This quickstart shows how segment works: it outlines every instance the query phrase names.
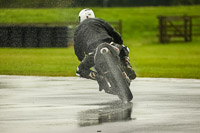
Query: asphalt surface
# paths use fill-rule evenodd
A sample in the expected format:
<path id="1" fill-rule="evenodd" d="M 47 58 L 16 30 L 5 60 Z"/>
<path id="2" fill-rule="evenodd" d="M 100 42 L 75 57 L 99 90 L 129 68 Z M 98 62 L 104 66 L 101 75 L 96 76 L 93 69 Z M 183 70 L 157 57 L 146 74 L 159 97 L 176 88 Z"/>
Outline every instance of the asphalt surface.
<path id="1" fill-rule="evenodd" d="M 73 77 L 45 77 L 23 76 L 8 76 L 0 75 L 0 133 L 94 133 L 98 132 L 107 133 L 124 133 L 157 132 L 196 133 L 200 133 L 200 80 L 184 79 L 173 79 L 151 78 L 138 78 L 131 83 L 131 88 L 134 98 L 130 103 L 125 104 L 120 101 L 117 96 L 110 95 L 103 92 L 99 92 L 97 83 L 94 81 Z"/>

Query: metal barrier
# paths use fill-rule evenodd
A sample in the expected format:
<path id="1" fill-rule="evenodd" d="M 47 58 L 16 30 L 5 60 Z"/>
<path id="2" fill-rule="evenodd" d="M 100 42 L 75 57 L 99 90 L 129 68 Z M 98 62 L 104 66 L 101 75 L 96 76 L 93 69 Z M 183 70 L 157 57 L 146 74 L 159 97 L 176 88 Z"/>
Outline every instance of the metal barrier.
<path id="1" fill-rule="evenodd" d="M 5 26 L 0 26 L 0 47 L 66 47 L 67 45 L 67 32 L 68 28 L 65 26 L 43 26 L 21 25 L 3 25 Z"/>
<path id="2" fill-rule="evenodd" d="M 70 45 L 73 45 L 73 38 L 75 29 L 78 24 L 77 22 L 67 22 L 65 23 L 58 23 L 54 24 L 50 23 L 46 23 L 18 24 L 0 24 L 0 47 L 66 47 Z M 116 22 L 110 22 L 110 23 L 121 35 L 122 31 L 122 24 L 121 20 Z"/>

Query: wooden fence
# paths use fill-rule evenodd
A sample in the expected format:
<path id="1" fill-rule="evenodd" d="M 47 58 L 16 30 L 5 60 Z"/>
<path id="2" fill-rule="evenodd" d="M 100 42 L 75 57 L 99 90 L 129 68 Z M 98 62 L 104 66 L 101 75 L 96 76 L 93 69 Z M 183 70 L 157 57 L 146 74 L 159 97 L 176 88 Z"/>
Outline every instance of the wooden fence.
<path id="1" fill-rule="evenodd" d="M 76 27 L 79 24 L 76 22 L 68 22 L 64 23 L 58 23 L 54 24 L 48 23 L 42 23 L 22 24 L 24 23 L 18 24 L 0 24 L 0 47 L 66 47 L 69 45 L 73 45 L 73 41 L 74 31 Z M 121 20 L 114 22 L 110 22 L 111 25 L 121 34 L 122 34 L 122 24 Z"/>
<path id="2" fill-rule="evenodd" d="M 200 19 L 200 16 L 188 16 L 184 15 L 186 16 L 158 16 L 159 22 L 159 41 L 162 43 L 167 43 L 171 41 L 177 40 L 180 41 L 181 39 L 186 42 L 192 41 L 192 37 L 195 36 L 200 36 L 200 21 L 197 19 Z"/>

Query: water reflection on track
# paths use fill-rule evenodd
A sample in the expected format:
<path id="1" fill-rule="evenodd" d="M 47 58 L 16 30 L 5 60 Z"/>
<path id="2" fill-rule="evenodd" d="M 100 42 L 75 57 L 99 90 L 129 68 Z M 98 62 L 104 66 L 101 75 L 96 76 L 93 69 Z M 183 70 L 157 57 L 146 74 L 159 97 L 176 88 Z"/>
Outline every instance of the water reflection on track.
<path id="1" fill-rule="evenodd" d="M 126 103 L 124 103 L 120 101 L 113 101 L 115 102 L 110 102 L 98 104 L 96 104 L 94 105 L 106 106 L 101 108 L 96 109 L 92 109 L 80 112 L 79 115 L 80 123 L 79 121 L 79 126 L 83 127 L 86 126 L 96 125 L 108 122 L 126 121 L 128 121 L 132 119 L 131 116 L 133 104 L 132 102 Z"/>

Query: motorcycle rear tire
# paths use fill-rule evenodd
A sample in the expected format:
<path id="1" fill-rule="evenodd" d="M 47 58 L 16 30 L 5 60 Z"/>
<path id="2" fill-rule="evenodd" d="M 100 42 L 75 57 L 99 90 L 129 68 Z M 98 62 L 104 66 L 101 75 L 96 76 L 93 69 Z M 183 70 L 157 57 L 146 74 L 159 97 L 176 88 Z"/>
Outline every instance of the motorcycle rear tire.
<path id="1" fill-rule="evenodd" d="M 130 90 L 129 85 L 126 80 L 128 80 L 124 77 L 122 68 L 120 67 L 121 63 L 120 65 L 120 59 L 115 57 L 110 54 L 105 54 L 104 57 L 105 61 L 106 59 L 106 64 L 108 68 L 109 72 L 108 73 L 104 75 L 108 81 L 111 85 L 113 89 L 115 89 L 114 91 L 118 92 L 116 93 L 121 100 L 126 102 L 126 101 L 128 102 L 132 100 L 133 96 Z"/>

